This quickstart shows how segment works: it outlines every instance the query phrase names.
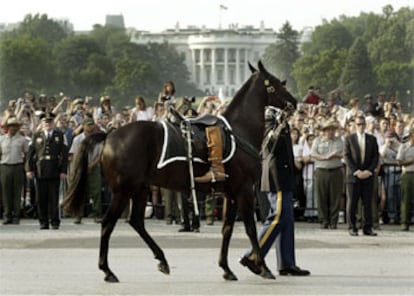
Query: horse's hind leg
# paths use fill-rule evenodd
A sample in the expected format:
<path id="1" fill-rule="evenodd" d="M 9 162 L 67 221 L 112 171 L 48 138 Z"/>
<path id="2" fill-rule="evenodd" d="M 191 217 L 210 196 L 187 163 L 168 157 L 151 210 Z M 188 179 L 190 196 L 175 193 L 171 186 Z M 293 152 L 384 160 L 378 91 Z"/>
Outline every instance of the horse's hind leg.
<path id="1" fill-rule="evenodd" d="M 134 195 L 133 199 L 133 203 L 129 223 L 137 232 L 151 249 L 156 259 L 160 261 L 158 268 L 160 271 L 168 275 L 170 271 L 168 263 L 165 258 L 164 254 L 162 250 L 152 238 L 146 230 L 144 224 L 144 217 L 146 201 L 142 191 L 141 194 Z"/>
<path id="2" fill-rule="evenodd" d="M 99 267 L 105 274 L 105 281 L 110 282 L 120 282 L 115 275 L 110 269 L 108 265 L 108 256 L 109 240 L 112 232 L 115 226 L 117 221 L 125 208 L 128 200 L 125 196 L 118 192 L 119 193 L 113 193 L 112 198 L 111 204 L 108 210 L 103 219 L 101 226 L 101 237 L 100 246 L 99 263 Z"/>
<path id="3" fill-rule="evenodd" d="M 237 280 L 237 278 L 234 274 L 230 269 L 228 265 L 228 253 L 229 245 L 233 230 L 236 214 L 236 210 L 237 208 L 233 201 L 232 201 L 225 197 L 224 202 L 223 216 L 222 237 L 222 242 L 219 260 L 219 265 L 224 271 L 223 278 L 226 280 Z"/>

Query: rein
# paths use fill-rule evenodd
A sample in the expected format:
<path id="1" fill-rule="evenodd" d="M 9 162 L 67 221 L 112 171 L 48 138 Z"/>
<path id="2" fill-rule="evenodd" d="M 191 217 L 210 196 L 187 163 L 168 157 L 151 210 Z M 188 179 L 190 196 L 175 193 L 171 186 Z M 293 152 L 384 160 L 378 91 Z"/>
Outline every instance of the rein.
<path id="1" fill-rule="evenodd" d="M 235 133 L 233 130 L 227 129 L 229 132 L 229 133 L 233 135 L 236 141 L 236 143 L 242 150 L 246 152 L 254 158 L 258 160 L 261 160 L 261 158 L 258 150 L 246 140 L 242 137 Z"/>
<path id="2" fill-rule="evenodd" d="M 273 153 L 276 147 L 277 142 L 280 135 L 281 130 L 286 126 L 288 116 L 287 115 L 290 106 L 288 106 L 283 110 L 282 111 L 282 115 L 284 115 L 282 121 L 279 125 L 276 126 L 277 121 L 278 122 L 277 118 L 275 118 L 275 122 L 272 129 L 270 129 L 265 137 L 265 141 L 263 142 L 261 151 L 260 152 L 260 156 L 263 156 L 265 150 L 267 146 L 271 139 L 274 139 L 274 141 L 271 149 L 269 155 Z M 267 108 L 271 109 L 275 113 L 280 111 L 276 108 L 272 106 L 268 106 Z M 274 117 L 274 115 L 271 116 Z"/>

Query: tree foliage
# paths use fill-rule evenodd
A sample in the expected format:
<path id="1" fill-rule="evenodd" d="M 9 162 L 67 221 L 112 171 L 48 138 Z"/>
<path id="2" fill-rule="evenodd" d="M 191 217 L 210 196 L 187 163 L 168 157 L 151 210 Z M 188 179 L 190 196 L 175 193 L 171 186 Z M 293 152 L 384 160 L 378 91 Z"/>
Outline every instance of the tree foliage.
<path id="1" fill-rule="evenodd" d="M 61 92 L 68 96 L 82 95 L 96 97 L 106 94 L 118 99 L 113 100 L 115 105 L 132 103 L 135 96 L 142 95 L 151 103 L 156 100 L 164 81 L 173 79 L 176 84 L 178 94 L 197 95 L 202 94 L 189 80 L 189 72 L 186 67 L 184 57 L 177 52 L 175 48 L 167 43 L 161 44 L 149 44 L 142 46 L 130 42 L 129 37 L 124 29 L 107 26 L 96 25 L 90 33 L 81 35 L 75 35 L 69 31 L 66 23 L 58 22 L 51 19 L 46 15 L 26 15 L 20 26 L 12 32 L 5 33 L 0 36 L 0 98 L 4 101 L 21 95 L 24 91 L 28 90 L 38 94 L 41 92 L 50 95 L 55 95 Z"/>
<path id="2" fill-rule="evenodd" d="M 271 72 L 273 72 L 279 78 L 283 80 L 287 80 L 287 86 L 289 90 L 295 93 L 297 91 L 296 84 L 295 80 L 291 76 L 292 71 L 294 62 L 300 57 L 299 46 L 299 32 L 294 30 L 288 22 L 286 22 L 279 31 L 277 35 L 277 39 L 276 43 L 269 46 L 266 50 L 263 57 L 263 61 Z"/>
<path id="3" fill-rule="evenodd" d="M 0 84 L 2 97 L 9 99 L 17 95 L 21 95 L 25 90 L 30 90 L 38 93 L 46 90 L 49 85 L 54 83 L 55 74 L 54 70 L 53 63 L 49 58 L 51 54 L 47 44 L 44 40 L 36 37 L 32 37 L 26 34 L 2 39 L 0 46 Z"/>
<path id="4" fill-rule="evenodd" d="M 340 86 L 344 93 L 351 97 L 362 97 L 366 94 L 372 92 L 372 90 L 375 90 L 375 77 L 373 73 L 371 61 L 369 57 L 368 52 L 364 43 L 361 38 L 357 38 L 351 48 L 348 54 L 344 69 L 340 78 Z"/>
<path id="5" fill-rule="evenodd" d="M 302 56 L 294 63 L 291 75 L 297 83 L 299 95 L 303 96 L 310 85 L 320 86 L 325 93 L 342 85 L 347 88 L 348 96 L 344 99 L 349 99 L 350 95 L 362 96 L 367 92 L 373 93 L 381 91 L 394 92 L 401 94 L 400 99 L 406 106 L 410 98 L 406 96 L 407 90 L 414 94 L 414 10 L 406 6 L 395 12 L 390 4 L 383 8 L 382 14 L 362 13 L 357 17 L 350 17 L 342 16 L 329 22 L 325 20 L 322 25 L 316 27 L 312 34 L 310 42 L 306 42 L 302 47 Z M 355 56 L 355 52 L 351 52 L 350 47 L 357 44 L 364 44 L 365 50 L 359 52 L 364 56 Z M 356 65 L 363 62 L 368 68 L 362 69 Z M 360 85 L 362 81 L 366 81 L 364 85 Z"/>

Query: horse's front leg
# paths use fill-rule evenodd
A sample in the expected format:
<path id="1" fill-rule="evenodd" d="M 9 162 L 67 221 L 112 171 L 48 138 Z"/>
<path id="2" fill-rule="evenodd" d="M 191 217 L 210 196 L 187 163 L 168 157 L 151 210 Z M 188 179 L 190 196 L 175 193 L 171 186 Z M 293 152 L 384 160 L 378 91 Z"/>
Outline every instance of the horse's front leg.
<path id="1" fill-rule="evenodd" d="M 224 271 L 223 278 L 226 280 L 237 280 L 237 278 L 234 274 L 230 269 L 228 265 L 228 253 L 229 245 L 232 234 L 233 231 L 237 208 L 234 201 L 224 198 L 223 216 L 222 237 L 222 242 L 219 260 L 219 265 Z"/>
<path id="2" fill-rule="evenodd" d="M 100 254 L 99 252 L 99 267 L 105 274 L 105 281 L 110 282 L 119 282 L 118 278 L 114 274 L 109 267 L 108 262 L 108 256 L 109 240 L 112 232 L 115 226 L 117 221 L 122 213 L 127 203 L 128 199 L 124 200 L 122 195 L 118 193 L 117 194 L 113 193 L 112 200 L 110 207 L 102 220 L 101 229 Z"/>
<path id="3" fill-rule="evenodd" d="M 252 246 L 252 254 L 249 258 L 254 259 L 254 263 L 256 266 L 251 267 L 255 270 L 253 272 L 260 275 L 262 277 L 268 279 L 275 279 L 275 277 L 266 265 L 264 259 L 261 254 L 257 236 L 256 223 L 254 216 L 254 207 L 255 209 L 254 200 L 253 194 L 250 196 L 244 196 L 244 200 L 239 202 L 240 212 L 242 215 L 245 228 L 250 241 Z"/>

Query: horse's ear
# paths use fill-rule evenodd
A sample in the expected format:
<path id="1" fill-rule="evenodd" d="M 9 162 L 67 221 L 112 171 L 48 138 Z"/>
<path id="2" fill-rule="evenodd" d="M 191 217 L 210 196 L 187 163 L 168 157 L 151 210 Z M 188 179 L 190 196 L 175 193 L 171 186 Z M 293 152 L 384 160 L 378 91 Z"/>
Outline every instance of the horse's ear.
<path id="1" fill-rule="evenodd" d="M 253 67 L 250 63 L 249 61 L 248 64 L 248 65 L 251 72 L 253 73 L 257 72 L 257 69 Z"/>
<path id="2" fill-rule="evenodd" d="M 281 81 L 281 85 L 284 86 L 286 86 L 287 81 L 286 80 L 282 80 L 284 81 Z"/>
<path id="3" fill-rule="evenodd" d="M 261 72 L 265 74 L 268 74 L 267 70 L 265 69 L 260 59 L 258 62 L 258 67 L 260 71 Z"/>

